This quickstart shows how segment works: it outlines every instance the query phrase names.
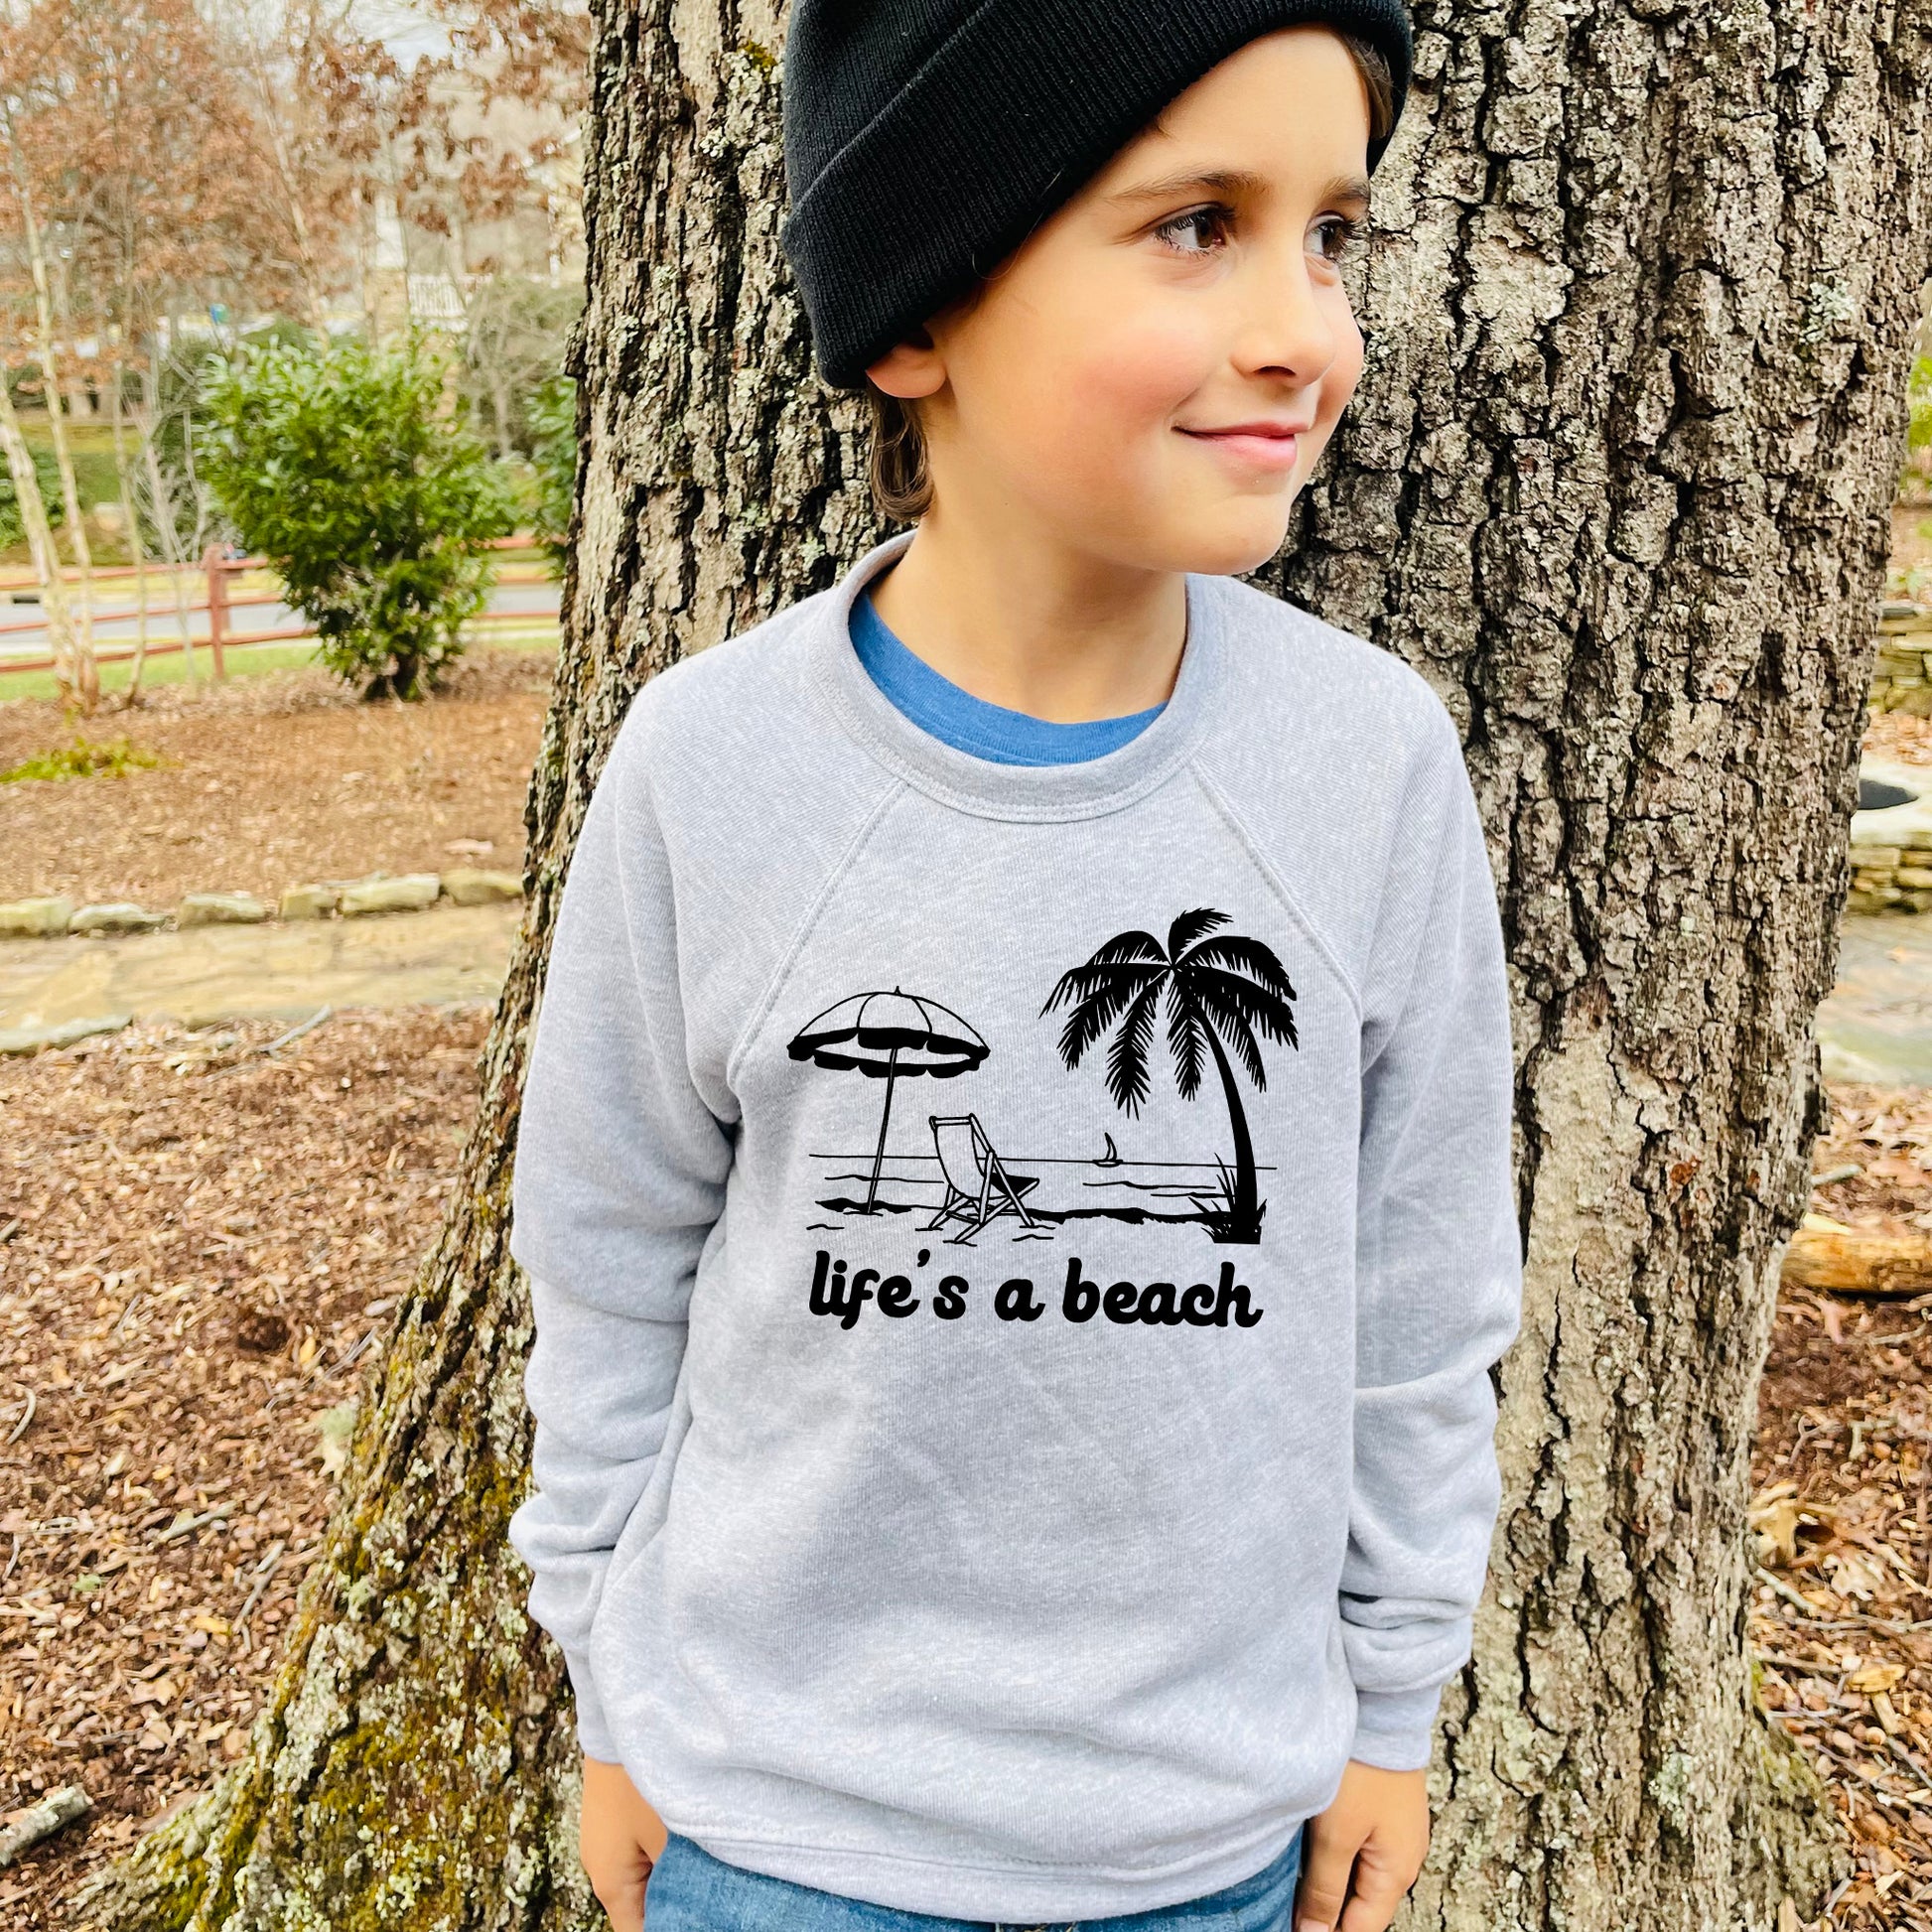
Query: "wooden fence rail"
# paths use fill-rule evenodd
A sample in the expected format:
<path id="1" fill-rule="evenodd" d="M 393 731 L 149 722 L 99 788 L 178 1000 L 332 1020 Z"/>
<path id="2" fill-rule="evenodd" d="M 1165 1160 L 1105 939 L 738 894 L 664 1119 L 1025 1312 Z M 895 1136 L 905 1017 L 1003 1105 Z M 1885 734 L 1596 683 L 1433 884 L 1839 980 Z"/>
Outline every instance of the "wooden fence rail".
<path id="1" fill-rule="evenodd" d="M 231 614 L 237 610 L 284 605 L 286 597 L 270 590 L 235 594 L 228 581 L 237 574 L 271 567 L 264 557 L 227 558 L 219 546 L 210 546 L 199 565 L 120 567 L 87 573 L 88 585 L 145 576 L 167 586 L 175 573 L 192 571 L 201 582 L 201 595 L 179 606 L 171 594 L 161 605 L 145 600 L 136 611 L 104 614 L 109 621 L 125 621 L 137 616 L 188 621 L 190 633 L 118 647 L 94 650 L 94 662 L 105 665 L 181 653 L 200 643 L 208 647 L 214 678 L 225 679 L 225 650 L 246 645 L 315 637 L 318 633 L 310 623 L 239 631 L 232 626 Z M 0 678 L 13 673 L 46 672 L 59 668 L 54 656 L 29 659 L 0 657 Z M 0 637 L 45 629 L 48 621 L 44 616 L 0 621 Z M 534 613 L 485 611 L 470 621 L 478 623 L 529 623 Z M 40 589 L 37 577 L 0 572 L 0 592 Z M 487 547 L 501 550 L 533 547 L 534 539 L 524 534 L 492 541 Z M 207 631 L 198 634 L 191 626 L 197 614 L 207 618 Z M 63 581 L 78 583 L 81 572 L 64 568 Z M 547 572 L 537 578 L 513 581 L 548 582 Z"/>

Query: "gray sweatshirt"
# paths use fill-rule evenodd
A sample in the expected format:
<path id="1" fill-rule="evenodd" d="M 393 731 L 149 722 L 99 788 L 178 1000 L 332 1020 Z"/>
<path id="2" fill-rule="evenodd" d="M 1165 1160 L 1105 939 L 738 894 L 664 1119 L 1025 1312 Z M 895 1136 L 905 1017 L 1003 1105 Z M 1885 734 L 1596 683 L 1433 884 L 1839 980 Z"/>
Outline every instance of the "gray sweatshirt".
<path id="1" fill-rule="evenodd" d="M 1081 763 L 1026 767 L 975 759 L 918 730 L 870 681 L 846 628 L 852 599 L 911 538 L 878 546 L 832 588 L 653 678 L 633 702 L 588 811 L 561 906 L 522 1111 L 512 1251 L 531 1279 L 535 1489 L 508 1528 L 533 1574 L 529 1612 L 562 1646 L 586 1752 L 622 1765 L 668 1826 L 732 1863 L 903 1911 L 1030 1923 L 1146 1911 L 1221 1889 L 1265 1866 L 1334 1795 L 1347 1758 L 1398 1769 L 1427 1764 L 1441 1688 L 1465 1663 L 1499 1498 L 1491 1370 L 1519 1324 L 1520 1248 L 1511 1177 L 1512 1056 L 1503 947 L 1490 866 L 1454 724 L 1425 679 L 1397 658 L 1230 577 L 1189 576 L 1183 660 L 1164 713 L 1123 748 Z"/>

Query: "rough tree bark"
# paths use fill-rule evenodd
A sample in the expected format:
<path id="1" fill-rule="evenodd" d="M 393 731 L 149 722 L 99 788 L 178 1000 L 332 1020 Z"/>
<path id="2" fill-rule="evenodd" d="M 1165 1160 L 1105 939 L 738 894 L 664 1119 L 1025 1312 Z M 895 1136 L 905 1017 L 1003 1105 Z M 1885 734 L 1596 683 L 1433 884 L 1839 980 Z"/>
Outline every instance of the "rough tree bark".
<path id="1" fill-rule="evenodd" d="M 1370 320 L 1384 325 L 1362 402 L 1271 573 L 1274 587 L 1405 654 L 1456 713 L 1491 840 L 1516 991 L 1520 1202 L 1528 1243 L 1524 1333 L 1505 1366 L 1499 1439 L 1507 1489 L 1473 1663 L 1446 1700 L 1435 1854 L 1407 1919 L 1412 1928 L 1697 1926 L 1756 1922 L 1787 1885 L 1806 1917 L 1816 1908 L 1827 1839 L 1806 1816 L 1807 1767 L 1762 1728 L 1745 1652 L 1747 1456 L 1783 1243 L 1807 1203 L 1811 1133 L 1822 1114 L 1811 1019 L 1834 978 L 1856 765 L 1903 429 L 1903 384 L 1927 262 L 1927 95 L 1932 8 L 1917 4 L 1532 0 L 1509 8 L 1444 4 L 1419 9 L 1421 83 L 1392 165 L 1379 170 Z"/>
<path id="2" fill-rule="evenodd" d="M 1856 758 L 1924 242 L 1932 0 L 1423 0 L 1416 91 L 1376 183 L 1378 231 L 1357 305 L 1372 339 L 1367 379 L 1268 582 L 1421 666 L 1463 722 L 1505 906 L 1520 1057 L 1520 1192 L 1529 1248 L 1526 1327 L 1503 1372 L 1504 1508 L 1472 1664 L 1449 1697 L 1434 1777 L 1441 1818 L 1410 1928 L 1764 1928 L 1787 1891 L 1809 1915 L 1839 1854 L 1810 1769 L 1761 1722 L 1743 1644 L 1746 1455 L 1781 1245 L 1799 1219 L 1819 1099 L 1811 1015 L 1832 981 Z M 573 347 L 584 453 L 564 651 L 530 801 L 529 913 L 485 1057 L 483 1106 L 449 1222 L 367 1390 L 343 1504 L 246 1758 L 96 1890 L 89 1924 L 134 1929 L 591 1927 L 601 1922 L 574 1861 L 577 1750 L 556 1655 L 521 1614 L 526 1580 L 503 1535 L 525 1483 L 525 1298 L 505 1250 L 510 1138 L 551 925 L 577 826 L 627 698 L 652 672 L 819 587 L 874 538 L 854 412 L 819 393 L 776 242 L 778 0 L 599 0 L 588 160 L 589 306 Z"/>

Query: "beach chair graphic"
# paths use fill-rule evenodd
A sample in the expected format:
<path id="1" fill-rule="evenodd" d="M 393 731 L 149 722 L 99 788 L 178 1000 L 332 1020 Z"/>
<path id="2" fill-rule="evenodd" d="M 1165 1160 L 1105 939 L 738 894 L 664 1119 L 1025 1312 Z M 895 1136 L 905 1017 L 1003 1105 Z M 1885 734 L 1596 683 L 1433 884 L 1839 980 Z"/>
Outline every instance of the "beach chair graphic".
<path id="1" fill-rule="evenodd" d="M 962 1231 L 947 1238 L 953 1243 L 965 1243 L 1001 1213 L 1017 1213 L 1029 1229 L 1038 1226 L 1027 1207 L 1024 1196 L 1037 1185 L 1037 1176 L 1009 1174 L 975 1114 L 954 1117 L 928 1116 L 947 1192 L 943 1204 L 922 1229 L 931 1232 L 956 1218 L 966 1223 Z"/>

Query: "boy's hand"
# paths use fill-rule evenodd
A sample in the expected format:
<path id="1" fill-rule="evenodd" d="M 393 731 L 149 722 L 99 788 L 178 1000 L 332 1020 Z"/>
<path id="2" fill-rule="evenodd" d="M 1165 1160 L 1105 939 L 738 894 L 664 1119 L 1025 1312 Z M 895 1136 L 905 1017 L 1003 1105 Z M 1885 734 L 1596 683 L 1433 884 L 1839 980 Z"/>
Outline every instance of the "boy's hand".
<path id="1" fill-rule="evenodd" d="M 583 1793 L 580 1821 L 580 1858 L 598 1899 L 606 1911 L 615 1932 L 643 1932 L 646 1880 L 668 1838 L 664 1824 L 635 1788 L 622 1766 L 586 1757 L 583 1769 Z"/>
<path id="2" fill-rule="evenodd" d="M 1402 1900 L 1422 1868 L 1431 1833 L 1426 1770 L 1390 1771 L 1349 1760 L 1331 1807 L 1309 1821 L 1294 1918 L 1295 1932 L 1385 1932 Z"/>

